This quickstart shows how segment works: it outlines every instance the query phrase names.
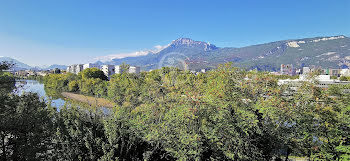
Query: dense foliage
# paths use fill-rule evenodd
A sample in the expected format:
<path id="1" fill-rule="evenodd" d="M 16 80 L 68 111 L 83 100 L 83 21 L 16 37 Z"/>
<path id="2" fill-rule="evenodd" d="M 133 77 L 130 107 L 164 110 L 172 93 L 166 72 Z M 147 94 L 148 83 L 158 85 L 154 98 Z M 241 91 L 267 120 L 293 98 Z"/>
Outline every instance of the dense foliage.
<path id="1" fill-rule="evenodd" d="M 67 160 L 272 160 L 287 159 L 291 155 L 307 157 L 313 160 L 348 160 L 350 156 L 350 93 L 350 85 L 334 86 L 327 90 L 319 89 L 311 83 L 306 82 L 296 91 L 291 90 L 288 86 L 277 86 L 277 78 L 261 72 L 247 72 L 227 64 L 213 71 L 196 75 L 173 68 L 164 68 L 137 75 L 125 73 L 113 75 L 110 81 L 105 81 L 99 78 L 91 77 L 86 78 L 71 74 L 51 74 L 45 78 L 45 86 L 58 90 L 68 90 L 101 96 L 116 102 L 117 106 L 106 114 L 95 108 L 88 108 L 81 105 L 68 104 L 59 111 L 51 110 L 51 106 L 44 108 L 42 103 L 33 95 L 12 96 L 4 95 L 2 101 L 10 103 L 2 108 L 1 115 L 9 115 L 1 121 L 1 126 L 13 126 L 5 120 L 21 116 L 21 111 L 14 112 L 9 109 L 18 108 L 23 109 L 30 108 L 35 113 L 27 113 L 37 117 L 25 117 L 33 120 L 33 125 L 39 129 L 25 133 L 35 133 L 40 131 L 40 135 L 49 134 L 51 136 L 24 139 L 35 145 L 41 145 L 40 150 L 26 146 L 28 142 L 22 142 L 22 146 L 28 148 L 23 152 L 23 156 L 36 159 Z M 18 135 L 15 128 L 10 131 L 6 131 L 1 128 L 2 136 L 9 137 Z M 16 153 L 6 152 L 7 158 L 14 158 Z M 47 119 L 44 124 L 34 119 Z M 33 155 L 24 155 L 30 151 Z M 1 157 L 5 154 L 0 150 Z M 9 147 L 16 151 L 16 147 Z M 35 115 L 44 115 L 39 118 Z M 44 132 L 39 130 L 48 129 Z"/>
<path id="2" fill-rule="evenodd" d="M 44 79 L 45 88 L 52 89 L 61 92 L 66 91 L 75 92 L 87 95 L 100 96 L 100 97 L 105 96 L 107 96 L 107 78 L 102 71 L 96 68 L 90 68 L 81 72 L 77 75 L 71 73 L 63 74 L 50 74 L 45 76 Z"/>
<path id="3" fill-rule="evenodd" d="M 350 81 L 350 76 L 341 76 L 340 79 L 342 81 Z"/>

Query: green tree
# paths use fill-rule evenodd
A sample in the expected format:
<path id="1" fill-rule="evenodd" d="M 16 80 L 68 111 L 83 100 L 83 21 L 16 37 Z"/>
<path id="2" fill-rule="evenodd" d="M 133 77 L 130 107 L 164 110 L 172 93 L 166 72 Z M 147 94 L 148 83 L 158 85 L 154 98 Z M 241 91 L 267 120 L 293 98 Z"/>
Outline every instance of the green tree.
<path id="1" fill-rule="evenodd" d="M 108 80 L 107 76 L 102 72 L 104 71 L 102 71 L 97 68 L 88 68 L 79 73 L 79 76 L 83 79 L 98 78 L 102 80 Z"/>
<path id="2" fill-rule="evenodd" d="M 123 62 L 120 66 L 122 73 L 127 72 L 129 70 L 130 66 L 130 65 Z"/>
<path id="3" fill-rule="evenodd" d="M 55 149 L 54 150 L 54 159 L 61 160 L 98 160 L 103 154 L 102 146 L 106 139 L 104 132 L 102 121 L 102 115 L 99 111 L 92 109 L 86 108 L 80 109 L 85 106 L 83 105 L 66 104 L 57 114 L 55 117 L 55 124 L 56 134 L 53 140 Z"/>
<path id="4" fill-rule="evenodd" d="M 3 160 L 48 160 L 50 153 L 47 151 L 51 149 L 52 128 L 51 111 L 46 106 L 45 102 L 41 101 L 37 95 L 29 93 L 27 94 L 23 94 L 19 96 L 11 94 L 7 95 L 0 95 L 0 115 L 0 136 L 1 140 L 0 149 L 0 155 Z"/>
<path id="5" fill-rule="evenodd" d="M 74 80 L 75 81 L 70 81 L 68 84 L 68 90 L 72 92 L 77 92 L 79 89 L 79 85 L 78 81 Z"/>
<path id="6" fill-rule="evenodd" d="M 14 64 L 9 63 L 5 61 L 6 62 L 0 62 L 0 93 L 8 93 L 12 91 L 14 89 L 15 85 L 15 79 L 13 75 L 8 72 L 3 71 L 6 70 L 8 70 L 12 68 Z"/>
<path id="7" fill-rule="evenodd" d="M 134 106 L 140 103 L 139 97 L 140 93 L 140 88 L 142 83 L 142 79 L 139 78 L 136 74 L 124 73 L 122 74 L 118 74 L 112 75 L 111 79 L 107 88 L 108 94 L 108 98 L 113 101 L 114 101 L 120 105 L 125 104 Z"/>
<path id="8" fill-rule="evenodd" d="M 350 81 L 350 77 L 342 76 L 340 77 L 340 81 Z"/>
<path id="9" fill-rule="evenodd" d="M 15 64 L 5 61 L 4 61 L 0 63 L 0 71 L 11 69 Z"/>

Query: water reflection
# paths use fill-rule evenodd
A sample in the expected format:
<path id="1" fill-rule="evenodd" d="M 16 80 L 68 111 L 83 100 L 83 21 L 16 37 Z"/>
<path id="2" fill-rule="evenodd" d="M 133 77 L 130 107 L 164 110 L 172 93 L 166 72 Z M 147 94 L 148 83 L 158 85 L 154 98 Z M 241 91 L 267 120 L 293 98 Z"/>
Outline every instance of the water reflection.
<path id="1" fill-rule="evenodd" d="M 47 88 L 45 88 L 44 84 L 39 82 L 35 80 L 16 80 L 16 87 L 17 87 L 13 92 L 19 95 L 20 95 L 24 92 L 26 92 L 37 93 L 41 99 L 42 98 L 47 104 L 50 103 L 52 104 L 50 105 L 58 109 L 56 110 L 59 111 L 61 110 L 59 109 L 64 107 L 66 102 L 67 102 L 71 105 L 76 105 L 80 107 L 87 108 L 96 108 L 86 104 L 70 100 L 64 98 L 58 91 Z M 110 113 L 110 109 L 108 108 L 103 107 L 99 107 L 99 110 L 102 110 L 103 114 L 107 115 Z"/>
<path id="2" fill-rule="evenodd" d="M 17 88 L 16 89 L 14 92 L 19 95 L 20 95 L 24 92 L 26 92 L 37 93 L 39 97 L 43 99 L 46 103 L 51 102 L 51 106 L 56 107 L 59 112 L 60 107 L 62 107 L 65 103 L 65 101 L 62 96 L 59 96 L 57 92 L 52 92 L 52 90 L 48 92 L 47 91 L 49 90 L 45 90 L 44 85 L 44 84 L 37 82 L 39 81 L 31 80 L 16 80 L 16 84 L 15 84 Z"/>

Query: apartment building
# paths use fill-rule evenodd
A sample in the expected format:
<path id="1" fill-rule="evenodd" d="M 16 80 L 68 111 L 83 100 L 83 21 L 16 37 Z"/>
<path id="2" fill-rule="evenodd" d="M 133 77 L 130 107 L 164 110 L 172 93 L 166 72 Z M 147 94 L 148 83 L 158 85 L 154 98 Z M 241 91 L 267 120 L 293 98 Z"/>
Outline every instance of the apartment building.
<path id="1" fill-rule="evenodd" d="M 90 68 L 96 68 L 100 69 L 100 65 L 91 63 L 88 63 L 83 65 L 83 70 Z"/>
<path id="2" fill-rule="evenodd" d="M 130 66 L 128 70 L 128 74 L 129 73 L 139 74 L 140 72 L 140 67 L 136 66 Z"/>
<path id="3" fill-rule="evenodd" d="M 111 75 L 115 74 L 115 66 L 113 65 L 103 65 L 102 64 L 101 69 L 108 78 L 110 78 Z"/>
<path id="4" fill-rule="evenodd" d="M 75 65 L 68 66 L 66 70 L 68 72 L 72 73 L 77 74 L 83 70 L 83 64 L 73 64 Z"/>

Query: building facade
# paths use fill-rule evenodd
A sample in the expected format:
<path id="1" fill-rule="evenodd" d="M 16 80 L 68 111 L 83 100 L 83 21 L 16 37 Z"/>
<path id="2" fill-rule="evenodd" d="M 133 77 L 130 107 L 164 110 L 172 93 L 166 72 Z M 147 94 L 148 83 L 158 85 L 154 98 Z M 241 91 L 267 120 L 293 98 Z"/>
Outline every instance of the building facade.
<path id="1" fill-rule="evenodd" d="M 333 76 L 337 76 L 338 78 L 341 74 L 341 70 L 343 69 L 332 69 L 328 68 L 330 69 L 325 69 L 323 70 L 323 74 Z"/>
<path id="2" fill-rule="evenodd" d="M 118 65 L 116 65 L 115 68 L 115 74 L 122 74 L 123 72 L 122 68 Z"/>
<path id="3" fill-rule="evenodd" d="M 291 80 L 293 79 L 278 80 L 278 85 L 288 84 L 292 85 L 291 87 L 292 89 L 296 89 L 302 85 L 300 84 L 304 81 L 306 81 L 316 83 L 316 86 L 321 88 L 325 88 L 325 89 L 329 88 L 330 85 L 343 85 L 350 84 L 350 81 L 345 81 L 335 80 L 330 78 L 331 75 L 319 75 L 314 78 L 314 80 L 308 78 L 307 75 L 301 75 L 300 74 L 299 79 L 297 79 Z M 315 80 L 317 81 L 314 81 Z"/>
<path id="4" fill-rule="evenodd" d="M 111 75 L 115 74 L 115 66 L 113 65 L 103 65 L 102 64 L 101 69 L 108 78 L 110 78 Z"/>
<path id="5" fill-rule="evenodd" d="M 83 65 L 83 70 L 90 68 L 96 68 L 100 69 L 100 66 L 98 64 L 88 63 Z"/>
<path id="6" fill-rule="evenodd" d="M 68 66 L 66 70 L 66 72 L 77 74 L 83 70 L 83 64 L 76 64 L 74 65 Z"/>
<path id="7" fill-rule="evenodd" d="M 136 66 L 130 66 L 128 70 L 128 74 L 129 73 L 139 74 L 140 72 L 140 67 Z"/>
<path id="8" fill-rule="evenodd" d="M 343 76 L 350 76 L 350 69 L 343 69 L 340 71 L 340 75 Z"/>

